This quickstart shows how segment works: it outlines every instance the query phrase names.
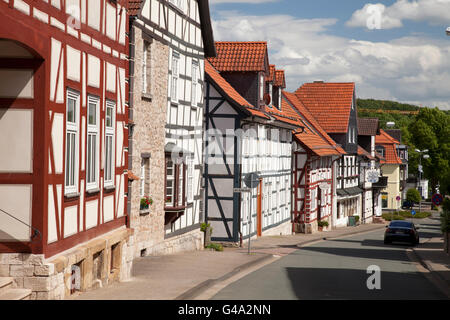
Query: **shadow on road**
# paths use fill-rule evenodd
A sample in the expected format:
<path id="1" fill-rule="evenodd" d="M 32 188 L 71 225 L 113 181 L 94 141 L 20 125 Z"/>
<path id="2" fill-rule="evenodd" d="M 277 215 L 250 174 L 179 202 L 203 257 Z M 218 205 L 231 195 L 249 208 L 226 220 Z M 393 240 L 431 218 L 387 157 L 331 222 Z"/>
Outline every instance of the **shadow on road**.
<path id="1" fill-rule="evenodd" d="M 387 299 L 391 300 L 412 299 L 445 299 L 447 298 L 421 275 L 413 272 L 409 273 L 401 272 L 384 272 L 381 270 L 380 280 L 381 290 L 369 290 L 367 287 L 367 280 L 373 274 L 367 274 L 366 270 L 334 269 L 312 268 L 297 268 L 287 267 L 286 271 L 291 283 L 292 289 L 298 299 L 307 300 L 346 299 Z"/>

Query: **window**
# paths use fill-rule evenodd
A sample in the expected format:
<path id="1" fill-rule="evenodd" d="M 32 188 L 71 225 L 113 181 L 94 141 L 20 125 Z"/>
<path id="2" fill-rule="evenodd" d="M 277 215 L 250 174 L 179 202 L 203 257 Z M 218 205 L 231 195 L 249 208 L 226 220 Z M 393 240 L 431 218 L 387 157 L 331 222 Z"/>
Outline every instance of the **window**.
<path id="1" fill-rule="evenodd" d="M 142 158 L 141 162 L 140 173 L 140 195 L 141 197 L 145 197 L 149 195 L 149 185 L 150 173 L 149 175 L 150 167 L 150 158 L 146 157 Z"/>
<path id="2" fill-rule="evenodd" d="M 183 10 L 183 0 L 169 0 L 169 2 L 181 10 Z"/>
<path id="3" fill-rule="evenodd" d="M 115 137 L 114 139 L 115 131 L 114 127 L 115 119 L 115 103 L 110 101 L 106 101 L 105 128 L 105 169 L 104 174 L 105 186 L 113 185 L 114 181 L 115 158 L 114 154 L 115 148 Z"/>
<path id="4" fill-rule="evenodd" d="M 170 154 L 167 154 L 165 162 L 166 164 L 166 170 L 165 193 L 165 208 L 183 208 L 186 203 L 185 186 L 186 168 L 187 166 L 183 163 L 175 163 L 172 159 Z"/>
<path id="5" fill-rule="evenodd" d="M 187 190 L 186 195 L 188 203 L 189 202 L 193 202 L 194 186 L 194 157 L 192 156 L 187 158 L 187 164 Z"/>
<path id="6" fill-rule="evenodd" d="M 192 92 L 191 99 L 192 105 L 197 106 L 198 101 L 197 100 L 198 82 L 198 69 L 199 71 L 198 63 L 194 62 L 193 61 L 192 68 Z"/>
<path id="7" fill-rule="evenodd" d="M 71 90 L 67 90 L 66 115 L 66 147 L 65 153 L 66 157 L 65 164 L 65 194 L 72 193 L 76 193 L 78 189 L 78 160 L 79 148 L 78 144 L 79 126 L 79 108 L 80 104 L 79 97 L 79 93 Z"/>
<path id="8" fill-rule="evenodd" d="M 310 195 L 311 193 L 311 207 L 310 211 L 312 211 L 316 209 L 317 199 L 317 195 L 316 197 L 317 191 L 316 189 L 312 189 Z"/>
<path id="9" fill-rule="evenodd" d="M 385 155 L 385 148 L 382 146 L 376 146 L 376 153 L 377 151 L 380 155 L 384 157 Z"/>
<path id="10" fill-rule="evenodd" d="M 264 100 L 264 76 L 262 73 L 260 76 L 260 100 Z"/>
<path id="11" fill-rule="evenodd" d="M 87 190 L 99 187 L 98 186 L 99 168 L 98 164 L 99 162 L 98 142 L 99 140 L 99 121 L 98 117 L 99 113 L 99 99 L 96 97 L 88 96 L 87 117 L 87 135 L 86 158 L 86 182 Z"/>
<path id="12" fill-rule="evenodd" d="M 171 80 L 171 100 L 174 102 L 178 102 L 178 89 L 179 69 L 179 54 L 175 52 L 174 52 L 172 56 L 172 66 L 171 73 L 172 71 Z"/>
<path id="13" fill-rule="evenodd" d="M 278 99 L 277 108 L 281 110 L 282 98 L 282 92 L 281 88 L 278 88 Z"/>
<path id="14" fill-rule="evenodd" d="M 149 43 L 145 41 L 143 41 L 143 47 L 142 66 L 142 93 L 149 93 L 148 72 L 149 51 Z"/>

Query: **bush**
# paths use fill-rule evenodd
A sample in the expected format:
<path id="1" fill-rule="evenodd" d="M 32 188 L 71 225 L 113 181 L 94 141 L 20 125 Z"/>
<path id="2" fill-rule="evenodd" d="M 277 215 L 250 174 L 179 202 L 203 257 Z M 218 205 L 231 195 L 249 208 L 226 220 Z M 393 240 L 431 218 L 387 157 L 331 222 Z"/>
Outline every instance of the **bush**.
<path id="1" fill-rule="evenodd" d="M 360 217 L 358 216 L 354 216 L 355 218 L 355 223 L 358 223 L 360 219 Z"/>
<path id="2" fill-rule="evenodd" d="M 212 243 L 210 244 L 204 248 L 213 249 L 216 251 L 223 251 L 223 246 L 220 244 Z"/>
<path id="3" fill-rule="evenodd" d="M 450 198 L 449 200 L 448 198 L 444 200 L 443 205 L 443 209 L 441 215 L 441 230 L 443 233 L 447 233 L 450 232 Z"/>
<path id="4" fill-rule="evenodd" d="M 318 226 L 321 227 L 328 227 L 329 225 L 328 221 L 324 220 L 320 220 L 322 221 L 318 221 Z"/>
<path id="5" fill-rule="evenodd" d="M 207 232 L 206 231 L 208 227 L 210 229 L 210 233 L 212 233 L 212 229 L 209 223 L 208 224 L 204 222 L 204 223 L 201 224 L 201 228 L 199 229 L 203 232 Z"/>
<path id="6" fill-rule="evenodd" d="M 398 220 L 405 220 L 405 216 L 404 218 L 403 216 L 389 213 L 384 213 L 383 215 L 382 213 L 382 218 L 387 221 Z"/>
<path id="7" fill-rule="evenodd" d="M 421 198 L 421 196 L 418 190 L 413 188 L 407 191 L 406 198 L 409 201 L 416 203 L 420 202 Z"/>
<path id="8" fill-rule="evenodd" d="M 416 214 L 413 216 L 410 211 L 400 211 L 399 214 L 401 216 L 407 218 L 421 219 L 426 218 L 432 215 L 431 214 L 430 212 L 420 212 L 416 211 Z"/>

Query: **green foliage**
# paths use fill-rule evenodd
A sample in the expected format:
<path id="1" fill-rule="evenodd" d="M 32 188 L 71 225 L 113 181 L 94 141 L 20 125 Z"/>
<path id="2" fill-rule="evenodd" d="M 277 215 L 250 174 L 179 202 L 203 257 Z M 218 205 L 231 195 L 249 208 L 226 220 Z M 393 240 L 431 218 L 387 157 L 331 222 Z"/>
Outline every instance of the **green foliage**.
<path id="1" fill-rule="evenodd" d="M 209 227 L 210 233 L 212 233 L 212 229 L 209 223 L 207 225 L 204 221 L 201 225 L 200 229 L 202 232 L 206 232 L 206 231 Z"/>
<path id="2" fill-rule="evenodd" d="M 441 214 L 441 230 L 443 233 L 447 233 L 450 232 L 450 198 L 449 200 L 448 198 L 444 200 L 443 206 L 443 210 Z"/>
<path id="3" fill-rule="evenodd" d="M 382 213 L 382 218 L 387 221 L 398 220 L 405 220 L 405 217 L 404 217 L 400 215 L 388 213 L 384 213 L 383 215 Z"/>
<path id="4" fill-rule="evenodd" d="M 420 202 L 421 198 L 419 191 L 416 189 L 412 188 L 407 191 L 406 198 L 408 201 L 416 203 Z"/>
<path id="5" fill-rule="evenodd" d="M 410 211 L 401 211 L 400 210 L 399 215 L 405 218 L 409 218 L 420 219 L 426 218 L 432 215 L 431 214 L 430 212 L 423 212 L 425 211 L 420 212 L 416 211 L 416 214 L 413 216 Z"/>
<path id="6" fill-rule="evenodd" d="M 320 221 L 318 221 L 318 226 L 321 227 L 328 227 L 329 225 L 328 221 L 324 220 Z"/>
<path id="7" fill-rule="evenodd" d="M 220 244 L 214 243 L 212 243 L 210 244 L 204 248 L 210 249 L 214 249 L 216 251 L 223 251 L 223 246 Z"/>
<path id="8" fill-rule="evenodd" d="M 430 185 L 434 194 L 438 183 L 440 186 L 440 193 L 445 194 L 450 194 L 450 111 L 443 111 L 436 108 L 421 107 L 390 101 L 367 99 L 357 99 L 358 117 L 371 117 L 379 119 L 381 128 L 386 129 L 386 122 L 395 122 L 397 128 L 401 130 L 402 134 L 402 143 L 409 146 L 409 173 L 417 174 L 420 161 L 420 154 L 415 151 L 415 149 L 423 150 L 428 148 L 430 159 L 422 159 L 422 164 L 424 169 L 424 173 L 423 177 L 430 180 Z"/>

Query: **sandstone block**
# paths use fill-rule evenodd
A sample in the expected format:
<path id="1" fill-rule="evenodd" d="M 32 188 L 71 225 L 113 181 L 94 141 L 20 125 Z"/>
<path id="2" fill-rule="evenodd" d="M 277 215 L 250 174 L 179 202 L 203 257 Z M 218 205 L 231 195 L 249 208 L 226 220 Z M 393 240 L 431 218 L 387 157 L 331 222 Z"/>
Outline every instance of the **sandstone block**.
<path id="1" fill-rule="evenodd" d="M 37 291 L 42 292 L 51 290 L 52 286 L 51 279 L 50 277 L 25 277 L 24 280 L 24 288 L 27 288 L 32 290 L 33 291 Z"/>
<path id="2" fill-rule="evenodd" d="M 34 274 L 37 276 L 50 276 L 54 274 L 55 272 L 55 265 L 52 263 L 45 263 L 47 264 L 35 266 L 34 269 Z"/>

